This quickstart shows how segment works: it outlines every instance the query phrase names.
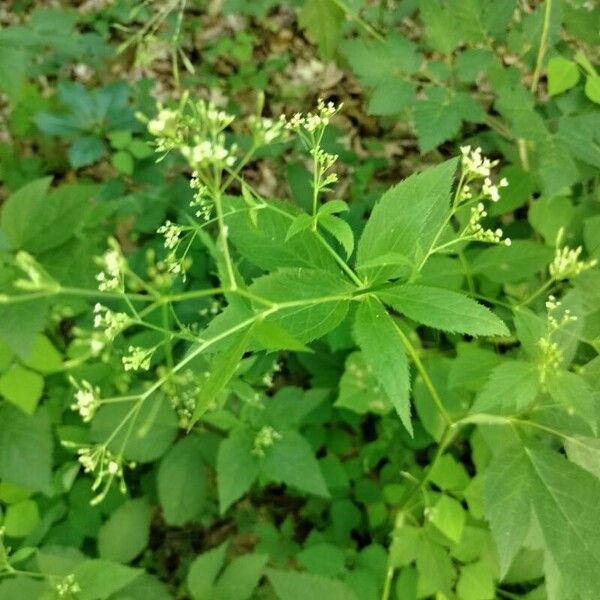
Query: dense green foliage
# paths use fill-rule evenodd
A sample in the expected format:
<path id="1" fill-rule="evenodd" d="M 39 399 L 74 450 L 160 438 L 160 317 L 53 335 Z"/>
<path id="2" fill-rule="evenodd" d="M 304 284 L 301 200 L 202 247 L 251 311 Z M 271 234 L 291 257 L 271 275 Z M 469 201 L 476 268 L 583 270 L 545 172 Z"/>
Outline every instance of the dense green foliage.
<path id="1" fill-rule="evenodd" d="M 0 88 L 4 123 L 0 159 L 0 600 L 165 600 L 171 598 L 198 600 L 494 600 L 596 600 L 600 595 L 600 195 L 600 76 L 596 68 L 600 12 L 582 0 L 291 0 L 198 0 L 83 2 L 79 8 L 40 8 L 35 1 L 21 0 L 0 14 Z"/>

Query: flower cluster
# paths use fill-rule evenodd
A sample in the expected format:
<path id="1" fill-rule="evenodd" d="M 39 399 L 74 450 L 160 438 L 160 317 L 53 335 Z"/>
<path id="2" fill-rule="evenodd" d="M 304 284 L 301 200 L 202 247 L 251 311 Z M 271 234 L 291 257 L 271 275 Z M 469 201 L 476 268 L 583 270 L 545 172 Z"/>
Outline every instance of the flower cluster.
<path id="1" fill-rule="evenodd" d="M 322 99 L 319 99 L 317 105 L 317 113 L 310 112 L 305 115 L 298 113 L 294 114 L 292 118 L 287 123 L 284 127 L 288 130 L 299 132 L 304 130 L 312 134 L 318 131 L 322 131 L 329 124 L 332 117 L 342 108 L 342 104 L 337 106 L 332 102 L 325 103 Z"/>
<path id="2" fill-rule="evenodd" d="M 125 269 L 125 260 L 115 239 L 110 239 L 109 244 L 110 248 L 100 257 L 96 260 L 103 269 L 95 276 L 98 283 L 98 289 L 101 291 L 110 291 L 119 289 L 121 286 Z"/>
<path id="3" fill-rule="evenodd" d="M 127 490 L 124 478 L 124 465 L 122 457 L 115 455 L 111 452 L 103 445 L 94 445 L 96 446 L 84 447 L 77 449 L 79 463 L 83 466 L 84 473 L 93 474 L 95 478 L 91 488 L 95 492 L 102 486 L 101 491 L 92 499 L 91 504 L 95 505 L 101 502 L 105 497 L 112 483 L 116 478 L 119 482 L 119 488 L 122 493 L 126 493 Z M 130 467 L 135 466 L 131 463 Z"/>
<path id="4" fill-rule="evenodd" d="M 548 375 L 560 367 L 563 359 L 563 354 L 557 342 L 553 340 L 554 333 L 561 328 L 577 320 L 577 316 L 573 315 L 569 309 L 561 310 L 561 302 L 556 299 L 553 295 L 550 295 L 546 303 L 547 312 L 546 333 L 537 343 L 539 351 L 538 365 L 539 379 L 540 383 L 544 385 L 547 379 Z"/>
<path id="5" fill-rule="evenodd" d="M 592 259 L 585 261 L 579 259 L 582 251 L 582 246 L 572 249 L 566 246 L 562 247 L 557 246 L 554 258 L 552 262 L 549 266 L 549 273 L 552 278 L 556 280 L 561 280 L 574 277 L 587 270 L 596 266 L 598 263 L 597 259 Z"/>
<path id="6" fill-rule="evenodd" d="M 102 329 L 106 338 L 110 341 L 114 340 L 117 335 L 130 323 L 130 317 L 125 313 L 119 312 L 115 312 L 111 310 L 99 303 L 96 303 L 94 307 L 94 327 L 98 329 Z"/>
<path id="7" fill-rule="evenodd" d="M 69 407 L 73 410 L 78 412 L 84 422 L 90 422 L 94 416 L 101 403 L 100 400 L 100 389 L 91 385 L 88 381 L 84 380 L 78 383 L 73 379 L 71 379 L 71 383 L 77 388 L 74 395 L 75 402 Z"/>
<path id="8" fill-rule="evenodd" d="M 190 186 L 194 192 L 194 196 L 190 202 L 190 207 L 195 209 L 195 216 L 205 221 L 205 222 L 210 220 L 213 206 L 210 200 L 207 186 L 202 183 L 199 178 L 198 171 L 193 171 Z"/>
<path id="9" fill-rule="evenodd" d="M 155 347 L 147 349 L 136 346 L 129 346 L 128 350 L 129 355 L 121 357 L 124 369 L 126 371 L 148 370 L 150 367 L 150 363 L 153 355 L 156 349 Z"/>
<path id="10" fill-rule="evenodd" d="M 484 228 L 480 221 L 488 215 L 482 202 L 471 208 L 471 212 L 469 221 L 463 233 L 463 239 L 471 239 L 477 241 L 492 243 L 503 243 L 508 247 L 512 243 L 510 238 L 503 238 L 503 233 L 502 229 L 498 228 L 494 230 Z"/>
<path id="11" fill-rule="evenodd" d="M 282 114 L 278 120 L 262 117 L 253 116 L 248 119 L 248 123 L 254 142 L 257 147 L 267 145 L 283 137 L 286 131 L 286 119 Z"/>
<path id="12" fill-rule="evenodd" d="M 264 457 L 265 455 L 265 449 L 273 446 L 276 441 L 280 440 L 282 436 L 272 427 L 268 425 L 264 425 L 257 433 L 254 439 L 252 452 L 255 456 Z"/>
<path id="13" fill-rule="evenodd" d="M 164 244 L 165 248 L 170 249 L 176 248 L 180 241 L 180 239 L 183 229 L 182 227 L 173 223 L 168 219 L 164 224 L 157 229 L 157 233 L 163 235 L 165 239 Z"/>
<path id="14" fill-rule="evenodd" d="M 498 202 L 500 198 L 500 189 L 508 186 L 508 182 L 506 178 L 502 178 L 497 185 L 493 183 L 491 177 L 492 169 L 500 163 L 496 160 L 491 160 L 483 156 L 480 147 L 473 149 L 468 145 L 460 148 L 462 156 L 461 163 L 462 174 L 464 183 L 460 191 L 460 200 L 465 201 L 473 199 L 474 195 L 472 187 L 472 183 L 478 180 L 483 180 L 477 197 L 483 199 L 487 199 L 493 202 Z"/>
<path id="15" fill-rule="evenodd" d="M 229 149 L 224 146 L 224 136 L 220 134 L 213 140 L 201 140 L 196 137 L 194 146 L 182 146 L 181 151 L 182 155 L 186 158 L 192 167 L 196 169 L 213 165 L 231 167 L 235 164 L 236 160 L 235 152 L 238 148 L 233 144 Z"/>
<path id="16" fill-rule="evenodd" d="M 78 596 L 81 591 L 81 589 L 75 578 L 74 574 L 70 574 L 65 577 L 59 582 L 55 586 L 55 591 L 59 599 L 64 600 L 73 600 L 78 597 Z"/>

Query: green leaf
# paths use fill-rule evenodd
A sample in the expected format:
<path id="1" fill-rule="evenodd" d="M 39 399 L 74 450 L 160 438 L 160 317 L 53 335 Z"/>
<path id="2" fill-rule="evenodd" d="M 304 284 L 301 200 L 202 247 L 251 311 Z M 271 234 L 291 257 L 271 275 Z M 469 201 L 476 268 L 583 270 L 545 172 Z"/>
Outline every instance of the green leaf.
<path id="1" fill-rule="evenodd" d="M 31 416 L 8 404 L 1 404 L 0 409 L 0 478 L 11 483 L 23 486 L 35 491 L 41 491 L 48 492 L 50 488 L 53 444 L 49 420 L 46 412 L 41 409 Z"/>
<path id="2" fill-rule="evenodd" d="M 588 98 L 588 99 L 597 104 L 600 104 L 600 76 L 596 75 L 588 75 L 586 79 L 585 88 L 584 87 L 585 94 Z"/>
<path id="3" fill-rule="evenodd" d="M 449 96 L 447 91 L 441 88 L 429 88 L 427 92 L 427 99 L 416 102 L 414 114 L 415 124 L 420 149 L 422 153 L 427 153 L 446 141 L 454 138 L 460 130 L 462 119 L 458 104 Z"/>
<path id="4" fill-rule="evenodd" d="M 276 272 L 256 279 L 249 289 L 253 293 L 275 304 L 285 305 L 288 301 L 292 306 L 282 308 L 268 316 L 268 320 L 282 327 L 293 337 L 303 343 L 319 338 L 340 324 L 346 315 L 350 304 L 349 294 L 353 286 L 342 279 L 326 272 L 309 269 L 281 269 Z"/>
<path id="5" fill-rule="evenodd" d="M 169 402 L 162 395 L 156 395 L 145 400 L 140 409 L 134 422 L 136 434 L 127 436 L 127 427 L 118 427 L 132 408 L 126 403 L 105 404 L 98 412 L 92 423 L 91 430 L 91 436 L 93 440 L 103 444 L 110 437 L 109 449 L 113 452 L 120 453 L 128 460 L 139 462 L 150 462 L 159 458 L 172 444 L 177 434 L 178 428 L 178 421 L 175 413 Z M 112 435 L 118 429 L 117 433 Z"/>
<path id="6" fill-rule="evenodd" d="M 495 567 L 488 561 L 483 560 L 466 565 L 461 568 L 459 579 L 457 585 L 457 591 L 461 600 L 493 600 L 496 598 L 495 573 Z"/>
<path id="7" fill-rule="evenodd" d="M 531 515 L 531 500 L 528 488 L 529 482 L 529 472 L 526 464 L 523 460 L 521 448 L 507 448 L 501 450 L 493 459 L 485 471 L 485 514 L 490 523 L 492 535 L 497 549 L 500 566 L 500 576 L 504 577 L 517 553 L 528 535 Z"/>
<path id="8" fill-rule="evenodd" d="M 111 162 L 115 169 L 121 173 L 128 175 L 132 175 L 134 170 L 134 160 L 132 156 L 129 152 L 123 150 L 117 152 L 113 154 L 111 158 Z"/>
<path id="9" fill-rule="evenodd" d="M 600 511 L 598 500 L 600 493 L 600 481 L 587 471 L 568 461 L 560 455 L 546 448 L 525 448 L 530 470 L 530 481 L 527 491 L 535 510 L 547 549 L 560 571 L 562 576 L 579 594 L 583 600 L 594 600 L 600 587 Z"/>
<path id="10" fill-rule="evenodd" d="M 39 372 L 44 374 L 51 373 L 60 369 L 62 365 L 62 356 L 46 336 L 42 335 L 37 335 L 32 348 L 31 354 L 23 361 L 26 366 Z"/>
<path id="11" fill-rule="evenodd" d="M 345 571 L 345 555 L 343 550 L 333 544 L 327 543 L 317 543 L 306 548 L 297 555 L 297 559 L 302 566 L 312 573 L 319 575 L 331 577 L 336 577 Z"/>
<path id="12" fill-rule="evenodd" d="M 597 398 L 593 393 L 586 381 L 582 376 L 572 372 L 559 369 L 554 369 L 549 373 L 546 386 L 551 398 L 566 409 L 568 414 L 574 414 L 580 416 L 590 427 L 597 434 L 598 422 Z"/>
<path id="13" fill-rule="evenodd" d="M 410 414 L 410 377 L 408 363 L 402 340 L 393 319 L 389 316 L 381 303 L 374 299 L 369 298 L 361 302 L 355 316 L 354 329 L 354 336 L 363 354 L 363 358 L 382 386 L 408 432 L 412 435 L 412 426 Z"/>
<path id="14" fill-rule="evenodd" d="M 408 178 L 386 192 L 375 206 L 365 227 L 359 242 L 357 252 L 357 268 L 372 283 L 384 281 L 406 271 L 405 267 L 387 266 L 367 267 L 366 264 L 390 253 L 402 255 L 415 265 L 427 254 L 443 226 L 449 210 L 450 194 L 458 159 L 453 159 Z"/>
<path id="15" fill-rule="evenodd" d="M 285 571 L 268 570 L 268 576 L 271 583 L 279 600 L 314 600 L 317 598 L 331 600 L 358 600 L 358 598 L 348 586 L 348 585 L 338 580 L 332 579 L 317 575 L 290 571 L 284 572 Z"/>
<path id="16" fill-rule="evenodd" d="M 190 566 L 187 577 L 187 585 L 194 600 L 204 600 L 211 597 L 213 585 L 216 578 L 223 566 L 228 546 L 227 541 L 216 548 L 203 553 L 195 558 Z"/>
<path id="17" fill-rule="evenodd" d="M 193 415 L 188 426 L 189 429 L 199 420 L 206 411 L 211 403 L 225 387 L 233 377 L 243 355 L 248 349 L 254 328 L 250 326 L 243 330 L 232 336 L 233 342 L 228 349 L 223 351 L 214 358 L 211 364 L 211 370 L 208 377 L 204 381 L 200 390 L 196 397 L 196 401 Z"/>
<path id="18" fill-rule="evenodd" d="M 416 45 L 401 34 L 391 33 L 382 41 L 356 38 L 344 41 L 341 45 L 342 51 L 358 78 L 366 85 L 375 86 L 381 83 L 388 82 L 393 78 L 401 79 L 404 74 L 414 73 L 419 67 L 420 57 L 416 50 Z"/>
<path id="19" fill-rule="evenodd" d="M 417 589 L 419 598 L 430 596 L 440 592 L 444 593 L 447 597 L 451 597 L 451 591 L 456 574 L 450 557 L 446 549 L 435 542 L 425 535 L 423 535 L 419 544 L 417 553 L 416 562 L 417 570 L 419 574 Z"/>
<path id="20" fill-rule="evenodd" d="M 339 383 L 339 394 L 334 406 L 347 409 L 361 415 L 370 412 L 376 414 L 388 414 L 392 408 L 392 404 L 387 394 L 380 385 L 371 368 L 366 364 L 362 352 L 352 352 L 346 359 L 344 372 Z"/>
<path id="21" fill-rule="evenodd" d="M 460 503 L 455 499 L 444 494 L 435 504 L 431 509 L 429 516 L 430 521 L 448 538 L 454 543 L 458 543 L 461 539 L 466 519 L 466 514 Z"/>
<path id="22" fill-rule="evenodd" d="M 560 56 L 550 58 L 547 68 L 548 86 L 548 92 L 550 97 L 559 94 L 575 86 L 579 80 L 579 69 L 575 63 Z"/>
<path id="23" fill-rule="evenodd" d="M 214 586 L 214 597 L 219 600 L 248 600 L 257 586 L 262 575 L 268 556 L 264 554 L 251 554 L 234 559 L 227 567 Z M 198 600 L 204 600 L 205 597 L 198 596 Z"/>
<path id="24" fill-rule="evenodd" d="M 16 47 L 12 47 L 6 44 L 0 44 L 0 90 L 6 93 L 13 103 L 18 102 L 23 94 L 23 87 L 26 81 L 28 67 L 32 58 L 24 48 Z"/>
<path id="25" fill-rule="evenodd" d="M 3 525 L 6 529 L 6 535 L 16 538 L 21 538 L 27 536 L 38 524 L 40 520 L 40 516 L 37 503 L 33 500 L 24 500 L 7 507 Z"/>
<path id="26" fill-rule="evenodd" d="M 12 249 L 22 249 L 35 254 L 43 252 L 61 245 L 67 241 L 82 228 L 87 214 L 90 209 L 90 199 L 96 192 L 96 186 L 80 184 L 64 185 L 49 192 L 50 177 L 31 182 L 10 196 L 4 205 L 0 219 L 0 227 Z"/>
<path id="27" fill-rule="evenodd" d="M 170 525 L 181 526 L 198 517 L 206 501 L 207 486 L 200 439 L 191 434 L 184 439 L 175 444 L 163 458 L 159 466 L 157 479 L 158 495 L 165 521 Z"/>
<path id="28" fill-rule="evenodd" d="M 286 235 L 285 242 L 287 242 L 296 235 L 301 232 L 310 229 L 313 223 L 313 218 L 307 214 L 303 213 L 296 216 L 291 223 L 289 227 L 288 231 Z"/>
<path id="29" fill-rule="evenodd" d="M 318 45 L 320 55 L 323 59 L 328 60 L 332 58 L 340 37 L 341 27 L 345 18 L 344 11 L 332 0 L 307 0 L 303 4 L 302 8 L 299 14 L 298 21 L 301 27 L 306 30 L 307 36 L 311 42 Z"/>
<path id="30" fill-rule="evenodd" d="M 524 361 L 512 360 L 498 365 L 493 369 L 487 382 L 482 388 L 477 396 L 471 412 L 476 413 L 484 413 L 499 410 L 502 414 L 519 412 L 529 407 L 536 398 L 539 392 L 539 375 L 535 365 Z"/>
<path id="31" fill-rule="evenodd" d="M 114 511 L 100 529 L 98 535 L 98 551 L 101 558 L 112 560 L 124 563 L 130 562 L 143 552 L 149 542 L 151 510 L 146 497 L 127 501 Z"/>
<path id="32" fill-rule="evenodd" d="M 287 202 L 265 201 L 265 206 L 255 211 L 256 223 L 252 221 L 243 198 L 237 197 L 225 197 L 223 201 L 225 214 L 225 221 L 229 229 L 229 238 L 242 256 L 262 269 L 271 271 L 283 267 L 305 267 L 321 269 L 338 273 L 339 269 L 333 258 L 320 243 L 312 230 L 304 230 L 287 241 L 286 240 L 291 223 L 302 212 Z"/>
<path id="33" fill-rule="evenodd" d="M 69 149 L 68 153 L 69 161 L 75 169 L 90 165 L 99 160 L 105 155 L 106 148 L 101 138 L 95 135 L 88 135 L 77 138 Z"/>
<path id="34" fill-rule="evenodd" d="M 594 475 L 596 478 L 600 479 L 600 439 L 582 436 L 574 436 L 565 439 L 565 448 L 570 461 L 573 462 Z"/>
<path id="35" fill-rule="evenodd" d="M 269 478 L 308 493 L 327 498 L 329 497 L 329 492 L 312 448 L 308 442 L 296 431 L 287 430 L 280 433 L 281 438 L 277 440 L 269 447 L 264 450 L 264 456 L 260 462 L 261 471 Z"/>
<path id="36" fill-rule="evenodd" d="M 437 288 L 410 284 L 391 287 L 377 294 L 384 302 L 411 319 L 428 326 L 446 331 L 463 333 L 475 336 L 480 335 L 508 335 L 509 331 L 501 320 L 487 308 L 473 300 L 461 294 Z"/>
<path id="37" fill-rule="evenodd" d="M 376 86 L 370 98 L 368 106 L 368 113 L 373 115 L 382 116 L 397 115 L 413 104 L 415 100 L 415 91 L 412 84 L 407 81 L 399 79 L 391 79 L 387 81 L 383 81 Z"/>
<path id="38" fill-rule="evenodd" d="M 217 480 L 220 510 L 222 514 L 237 500 L 248 491 L 258 476 L 259 471 L 258 460 L 253 452 L 254 444 L 254 437 L 248 429 L 239 429 L 231 432 L 227 439 L 223 440 L 219 447 L 217 458 Z"/>
<path id="39" fill-rule="evenodd" d="M 347 258 L 351 256 L 354 248 L 354 234 L 349 224 L 341 218 L 328 214 L 321 214 L 318 218 L 319 224 L 331 234 L 341 244 L 345 251 Z"/>
<path id="40" fill-rule="evenodd" d="M 117 592 L 132 582 L 144 572 L 140 569 L 134 569 L 109 560 L 101 559 L 93 559 L 91 560 L 86 560 L 78 565 L 74 571 L 75 579 L 81 589 L 79 593 L 81 600 L 106 600 L 113 594 Z"/>
<path id="41" fill-rule="evenodd" d="M 481 251 L 471 264 L 472 274 L 482 274 L 493 282 L 500 283 L 511 283 L 524 280 L 545 269 L 555 254 L 552 248 L 530 240 L 515 240 L 510 247 L 502 245 L 492 246 Z"/>
<path id="42" fill-rule="evenodd" d="M 44 386 L 44 380 L 42 376 L 20 365 L 15 365 L 0 376 L 0 394 L 6 399 L 18 407 L 27 414 L 32 415 L 35 411 L 42 394 Z"/>

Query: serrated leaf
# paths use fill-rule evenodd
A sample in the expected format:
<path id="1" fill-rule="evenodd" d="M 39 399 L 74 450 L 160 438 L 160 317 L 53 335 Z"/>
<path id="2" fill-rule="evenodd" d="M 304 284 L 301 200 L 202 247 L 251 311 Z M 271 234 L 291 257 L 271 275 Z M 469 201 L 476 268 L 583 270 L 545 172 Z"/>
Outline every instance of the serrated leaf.
<path id="1" fill-rule="evenodd" d="M 393 407 L 387 394 L 382 388 L 370 367 L 368 367 L 361 352 L 353 352 L 346 359 L 344 372 L 340 378 L 339 387 L 339 394 L 334 406 L 347 409 L 361 415 L 369 412 L 377 414 L 388 414 Z"/>
<path id="2" fill-rule="evenodd" d="M 522 449 L 507 448 L 498 453 L 488 466 L 485 472 L 485 514 L 490 523 L 491 530 L 497 550 L 500 565 L 501 577 L 505 575 L 512 561 L 523 544 L 528 534 L 531 515 L 531 501 L 528 490 L 529 480 L 529 475 L 526 463 L 522 460 Z"/>
<path id="3" fill-rule="evenodd" d="M 309 215 L 304 213 L 295 217 L 291 223 L 288 230 L 286 235 L 285 242 L 287 242 L 293 237 L 299 233 L 308 229 L 312 226 L 313 222 L 313 218 Z"/>
<path id="4" fill-rule="evenodd" d="M 280 432 L 281 438 L 275 441 L 272 446 L 264 450 L 264 456 L 260 462 L 261 471 L 271 479 L 299 489 L 305 492 L 327 498 L 330 494 L 311 446 L 298 432 L 289 430 Z"/>
<path id="5" fill-rule="evenodd" d="M 414 115 L 416 131 L 421 152 L 426 153 L 438 146 L 442 143 L 455 137 L 460 130 L 462 119 L 459 107 L 448 94 L 446 90 L 439 88 L 430 88 L 427 92 L 427 99 L 416 102 Z"/>
<path id="6" fill-rule="evenodd" d="M 339 268 L 332 257 L 320 243 L 311 229 L 302 231 L 286 242 L 286 239 L 291 223 L 302 212 L 288 203 L 278 202 L 273 200 L 265 201 L 265 206 L 254 211 L 254 222 L 249 213 L 247 205 L 242 197 L 223 197 L 225 220 L 229 230 L 229 238 L 240 254 L 252 263 L 265 270 L 272 270 L 288 267 L 304 267 L 321 269 L 337 273 Z"/>
<path id="7" fill-rule="evenodd" d="M 341 218 L 328 214 L 321 214 L 318 218 L 319 224 L 325 229 L 341 244 L 345 251 L 347 258 L 351 256 L 354 248 L 354 235 L 352 230 L 348 223 Z"/>
<path id="8" fill-rule="evenodd" d="M 344 12 L 336 3 L 331 0 L 307 0 L 303 5 L 298 18 L 298 21 L 301 27 L 306 30 L 307 36 L 312 42 L 318 45 L 321 57 L 326 60 L 331 59 L 337 46 L 341 31 L 341 27 L 345 17 Z"/>
<path id="9" fill-rule="evenodd" d="M 279 600 L 314 600 L 318 598 L 330 600 L 358 600 L 358 598 L 347 584 L 337 580 L 313 574 L 288 571 L 286 572 L 282 571 L 268 570 L 268 576 L 271 583 Z"/>
<path id="10" fill-rule="evenodd" d="M 354 336 L 363 354 L 363 358 L 382 386 L 408 432 L 412 435 L 412 426 L 410 414 L 410 377 L 407 357 L 397 327 L 380 302 L 371 298 L 362 301 L 356 312 L 354 324 Z"/>
<path id="11" fill-rule="evenodd" d="M 438 288 L 409 284 L 391 287 L 377 294 L 384 302 L 411 319 L 428 326 L 446 331 L 463 333 L 475 336 L 480 335 L 508 335 L 509 331 L 504 323 L 487 308 L 464 295 Z"/>
<path id="12" fill-rule="evenodd" d="M 535 365 L 523 361 L 511 360 L 496 366 L 491 372 L 488 380 L 477 396 L 471 412 L 476 413 L 482 413 L 499 411 L 503 414 L 522 411 L 527 408 L 535 399 L 539 392 L 539 374 Z"/>
<path id="13" fill-rule="evenodd" d="M 113 560 L 124 563 L 130 562 L 135 558 L 147 547 L 149 539 L 151 510 L 146 497 L 127 501 L 116 509 L 102 526 L 98 534 L 98 550 L 101 558 Z"/>
<path id="14" fill-rule="evenodd" d="M 206 411 L 211 403 L 217 398 L 218 394 L 222 391 L 232 378 L 244 354 L 248 349 L 253 332 L 253 327 L 250 326 L 245 329 L 236 333 L 231 336 L 232 340 L 230 346 L 225 350 L 215 356 L 211 363 L 210 371 L 208 376 L 203 382 L 200 391 L 196 397 L 194 411 L 188 427 L 191 428 L 202 416 Z"/>
<path id="15" fill-rule="evenodd" d="M 207 485 L 202 455 L 200 438 L 190 435 L 174 445 L 161 461 L 158 471 L 157 480 L 158 496 L 165 520 L 170 525 L 181 526 L 199 516 L 206 499 Z"/>
<path id="16" fill-rule="evenodd" d="M 426 255 L 443 225 L 449 210 L 450 194 L 457 164 L 457 159 L 453 159 L 410 177 L 386 192 L 375 206 L 366 225 L 358 244 L 357 253 L 357 268 L 371 283 L 380 282 L 406 271 L 406 267 L 385 266 L 369 267 L 365 265 L 385 255 L 400 254 L 413 263 Z"/>
<path id="17" fill-rule="evenodd" d="M 249 430 L 240 429 L 234 431 L 220 444 L 217 457 L 217 478 L 220 512 L 224 513 L 230 505 L 247 492 L 258 476 L 258 460 L 253 451 L 254 439 Z"/>
<path id="18" fill-rule="evenodd" d="M 568 461 L 560 455 L 546 448 L 525 448 L 530 470 L 530 481 L 527 492 L 531 498 L 548 551 L 557 565 L 563 578 L 578 592 L 583 600 L 594 600 L 600 587 L 600 508 L 598 501 L 600 494 L 600 481 L 587 471 Z"/>
<path id="19" fill-rule="evenodd" d="M 349 294 L 353 288 L 351 284 L 336 276 L 323 271 L 308 269 L 281 269 L 275 272 L 256 279 L 249 289 L 253 293 L 273 303 L 283 306 L 266 318 L 270 321 L 279 325 L 297 340 L 303 343 L 319 338 L 338 325 L 346 316 L 350 302 Z M 291 306 L 285 307 L 288 302 Z"/>

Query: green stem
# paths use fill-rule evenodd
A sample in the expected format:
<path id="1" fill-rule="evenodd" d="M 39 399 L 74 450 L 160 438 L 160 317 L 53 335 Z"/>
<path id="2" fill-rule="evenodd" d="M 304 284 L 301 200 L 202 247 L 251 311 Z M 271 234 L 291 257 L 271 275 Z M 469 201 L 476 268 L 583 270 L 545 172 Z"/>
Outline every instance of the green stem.
<path id="1" fill-rule="evenodd" d="M 550 23 L 550 18 L 552 10 L 552 0 L 545 0 L 543 27 L 537 57 L 536 64 L 531 83 L 530 90 L 534 95 L 537 91 L 542 67 L 542 63 L 546 52 Z"/>

